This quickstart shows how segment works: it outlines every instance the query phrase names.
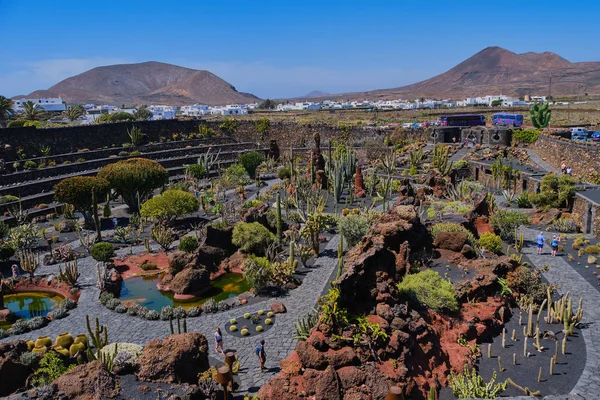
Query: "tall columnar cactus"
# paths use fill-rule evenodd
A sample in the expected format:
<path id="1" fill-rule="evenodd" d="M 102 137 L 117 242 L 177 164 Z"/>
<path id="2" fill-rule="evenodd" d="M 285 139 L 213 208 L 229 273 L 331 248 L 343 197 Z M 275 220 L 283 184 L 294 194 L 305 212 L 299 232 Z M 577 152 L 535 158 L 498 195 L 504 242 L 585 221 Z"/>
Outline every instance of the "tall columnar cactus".
<path id="1" fill-rule="evenodd" d="M 86 314 L 86 325 L 90 338 L 95 349 L 98 351 L 104 347 L 108 344 L 108 337 L 107 328 L 104 326 L 99 324 L 99 320 L 97 316 L 95 319 L 95 327 L 93 331 L 92 331 L 89 318 L 89 315 Z"/>
<path id="2" fill-rule="evenodd" d="M 336 203 L 340 202 L 343 191 L 344 185 L 344 172 L 342 166 L 336 163 L 332 167 L 332 175 L 330 178 L 333 191 L 334 198 Z"/>
<path id="3" fill-rule="evenodd" d="M 220 154 L 221 150 L 219 148 L 219 150 L 216 154 L 214 153 L 211 154 L 211 151 L 210 146 L 206 153 L 201 154 L 198 158 L 197 160 L 197 164 L 205 166 L 204 167 L 206 172 L 206 176 L 208 176 L 213 165 L 218 161 Z"/>
<path id="4" fill-rule="evenodd" d="M 65 263 L 65 268 L 63 272 L 63 268 L 59 266 L 59 273 L 57 277 L 59 280 L 64 282 L 73 287 L 77 285 L 77 281 L 80 275 L 77 264 L 77 260 Z"/>
<path id="5" fill-rule="evenodd" d="M 432 167 L 438 170 L 441 175 L 444 176 L 448 175 L 451 170 L 453 166 L 453 162 L 449 160 L 449 147 L 442 145 L 436 145 L 434 148 L 433 158 L 432 163 Z"/>
<path id="6" fill-rule="evenodd" d="M 340 233 L 339 237 L 340 241 L 338 245 L 338 267 L 336 277 L 337 281 L 340 277 L 343 270 L 343 265 L 344 267 L 343 260 L 343 248 L 344 244 L 343 243 L 344 239 L 343 234 Z"/>
<path id="7" fill-rule="evenodd" d="M 549 103 L 534 103 L 530 110 L 531 121 L 535 128 L 542 129 L 548 127 L 551 118 L 551 114 L 552 110 L 549 107 Z"/>
<path id="8" fill-rule="evenodd" d="M 282 241 L 282 235 L 283 225 L 281 209 L 281 201 L 280 194 L 278 191 L 277 195 L 276 206 L 276 224 L 277 236 L 277 240 L 280 244 Z"/>
<path id="9" fill-rule="evenodd" d="M 424 154 L 423 156 L 423 151 L 422 147 L 420 147 L 416 150 L 410 150 L 408 153 L 408 160 L 410 167 L 418 168 L 421 161 L 422 161 Z"/>
<path id="10" fill-rule="evenodd" d="M 39 266 L 39 255 L 30 251 L 24 251 L 19 254 L 20 265 L 21 269 L 29 274 L 31 280 L 34 276 L 35 272 Z"/>

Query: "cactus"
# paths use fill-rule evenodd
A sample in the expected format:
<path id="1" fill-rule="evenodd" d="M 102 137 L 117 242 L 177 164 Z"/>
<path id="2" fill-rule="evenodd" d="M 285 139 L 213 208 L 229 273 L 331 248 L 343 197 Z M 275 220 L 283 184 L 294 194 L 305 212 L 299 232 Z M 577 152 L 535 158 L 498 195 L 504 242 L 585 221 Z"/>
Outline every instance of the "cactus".
<path id="1" fill-rule="evenodd" d="M 534 103 L 530 110 L 531 121 L 533 126 L 538 129 L 542 129 L 548 127 L 551 117 L 552 110 L 549 107 L 549 103 L 546 102 L 541 104 L 539 103 Z"/>
<path id="2" fill-rule="evenodd" d="M 21 269 L 29 274 L 30 279 L 33 279 L 35 272 L 39 266 L 39 256 L 35 253 L 26 250 L 19 254 L 20 265 Z"/>
<path id="3" fill-rule="evenodd" d="M 436 389 L 435 387 L 431 387 L 429 393 L 429 400 L 436 400 Z"/>
<path id="4" fill-rule="evenodd" d="M 563 337 L 561 349 L 561 351 L 563 355 L 566 355 L 567 336 L 566 332 Z"/>
<path id="5" fill-rule="evenodd" d="M 95 319 L 95 327 L 93 331 L 92 331 L 88 315 L 86 313 L 86 326 L 94 348 L 98 351 L 104 347 L 108 344 L 108 339 L 107 328 L 104 326 L 99 324 L 99 320 L 97 316 Z"/>
<path id="6" fill-rule="evenodd" d="M 498 361 L 498 364 L 500 372 L 504 372 L 505 370 L 502 366 L 501 361 L 501 357 L 499 356 L 497 357 Z"/>
<path id="7" fill-rule="evenodd" d="M 502 333 L 502 348 L 505 348 L 506 346 L 506 338 L 505 340 L 506 334 L 506 328 L 503 328 Z"/>
<path id="8" fill-rule="evenodd" d="M 452 169 L 453 165 L 452 161 L 449 162 L 449 148 L 443 145 L 438 144 L 434 148 L 432 164 L 433 168 L 438 170 L 439 173 L 443 176 L 447 176 Z"/>
<path id="9" fill-rule="evenodd" d="M 513 353 L 513 365 L 516 365 L 516 353 Z"/>
<path id="10" fill-rule="evenodd" d="M 277 195 L 276 206 L 276 222 L 277 236 L 277 240 L 280 244 L 282 242 L 283 220 L 282 221 L 281 207 L 281 203 L 280 194 L 278 191 Z"/>
<path id="11" fill-rule="evenodd" d="M 344 265 L 343 260 L 343 245 L 344 237 L 342 233 L 340 233 L 339 238 L 340 242 L 338 243 L 338 247 L 337 251 L 338 253 L 338 261 L 336 277 L 336 282 L 340 277 L 342 273 Z"/>
<path id="12" fill-rule="evenodd" d="M 59 274 L 57 275 L 57 279 L 68 284 L 69 286 L 74 287 L 77 285 L 77 281 L 80 275 L 77 265 L 77 260 L 65 263 L 65 270 L 63 271 L 59 265 Z"/>
<path id="13" fill-rule="evenodd" d="M 416 168 L 418 168 L 421 161 L 422 161 L 423 157 L 423 150 L 420 146 L 417 150 L 410 150 L 408 153 L 408 161 L 410 166 Z"/>
<path id="14" fill-rule="evenodd" d="M 554 375 L 553 374 L 553 370 L 554 362 L 551 358 L 550 362 L 549 373 L 550 376 Z"/>
<path id="15" fill-rule="evenodd" d="M 487 354 L 488 358 L 491 358 L 492 357 L 491 344 L 488 344 L 487 350 Z"/>
<path id="16" fill-rule="evenodd" d="M 221 150 L 219 149 L 218 153 L 214 154 L 211 154 L 210 149 L 211 151 L 210 147 L 209 147 L 206 153 L 201 154 L 198 158 L 197 160 L 197 164 L 203 165 L 206 172 L 206 176 L 209 176 L 210 172 L 210 170 L 215 163 L 216 163 L 219 158 L 219 157 Z"/>
<path id="17" fill-rule="evenodd" d="M 541 382 L 542 368 L 541 366 L 539 369 L 538 377 L 537 381 L 538 383 Z"/>
<path id="18" fill-rule="evenodd" d="M 526 336 L 525 335 L 524 340 L 523 353 L 523 357 L 527 357 L 527 345 L 528 337 Z"/>
<path id="19" fill-rule="evenodd" d="M 528 313 L 527 332 L 527 336 L 532 337 L 534 333 L 533 328 L 533 306 L 534 305 L 530 304 Z"/>
<path id="20" fill-rule="evenodd" d="M 152 251 L 151 247 L 150 246 L 150 242 L 148 238 L 144 238 L 144 245 L 147 252 L 147 253 L 151 253 Z"/>
<path id="21" fill-rule="evenodd" d="M 72 335 L 67 332 L 65 332 L 58 335 L 55 341 L 55 345 L 58 345 L 66 349 L 69 349 L 72 344 L 74 343 L 74 339 Z"/>
<path id="22" fill-rule="evenodd" d="M 519 233 L 517 228 L 515 228 L 514 239 L 514 249 L 518 252 L 516 253 L 520 253 L 524 246 L 524 235 L 523 233 Z"/>

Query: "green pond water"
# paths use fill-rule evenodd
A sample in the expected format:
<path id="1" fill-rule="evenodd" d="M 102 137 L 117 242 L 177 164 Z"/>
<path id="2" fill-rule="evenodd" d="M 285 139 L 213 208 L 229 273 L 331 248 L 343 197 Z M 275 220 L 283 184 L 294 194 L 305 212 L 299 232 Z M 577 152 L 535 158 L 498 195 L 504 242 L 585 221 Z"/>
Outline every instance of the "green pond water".
<path id="1" fill-rule="evenodd" d="M 128 278 L 123 281 L 119 298 L 122 301 L 132 300 L 145 307 L 160 312 L 163 307 L 167 306 L 188 308 L 201 305 L 207 300 L 211 298 L 218 302 L 235 296 L 249 290 L 249 287 L 243 278 L 242 274 L 234 273 L 228 273 L 211 282 L 211 288 L 204 296 L 184 301 L 175 300 L 172 292 L 160 292 L 156 286 L 163 275 L 144 276 Z"/>
<path id="2" fill-rule="evenodd" d="M 6 307 L 20 318 L 26 319 L 30 319 L 37 316 L 45 316 L 57 306 L 65 298 L 54 293 L 38 292 L 24 292 L 22 293 L 10 294 L 4 296 L 4 303 Z"/>

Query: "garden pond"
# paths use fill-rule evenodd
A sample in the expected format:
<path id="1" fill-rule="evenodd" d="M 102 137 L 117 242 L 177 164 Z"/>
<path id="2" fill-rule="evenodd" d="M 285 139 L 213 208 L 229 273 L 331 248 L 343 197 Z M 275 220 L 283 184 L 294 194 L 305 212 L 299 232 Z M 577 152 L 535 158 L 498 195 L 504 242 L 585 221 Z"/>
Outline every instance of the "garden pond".
<path id="1" fill-rule="evenodd" d="M 187 309 L 191 307 L 200 306 L 209 299 L 211 298 L 218 302 L 224 300 L 234 297 L 249 290 L 249 286 L 243 278 L 242 274 L 236 273 L 226 273 L 211 282 L 211 289 L 202 297 L 198 297 L 188 300 L 175 300 L 173 292 L 162 292 L 157 289 L 157 285 L 160 281 L 162 274 L 134 277 L 123 280 L 119 298 L 122 302 L 129 301 L 134 301 L 148 309 L 160 312 L 163 307 L 167 306 L 176 307 L 181 306 Z"/>
<path id="2" fill-rule="evenodd" d="M 23 292 L 12 294 L 4 295 L 4 305 L 20 319 L 30 319 L 39 316 L 44 317 L 63 301 L 64 297 L 55 293 L 43 292 Z"/>

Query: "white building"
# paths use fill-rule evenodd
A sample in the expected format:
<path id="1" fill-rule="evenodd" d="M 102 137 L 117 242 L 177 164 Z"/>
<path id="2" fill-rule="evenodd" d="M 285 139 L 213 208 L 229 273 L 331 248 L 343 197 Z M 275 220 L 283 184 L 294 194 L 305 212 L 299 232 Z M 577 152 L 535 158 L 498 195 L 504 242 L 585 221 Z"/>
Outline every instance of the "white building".
<path id="1" fill-rule="evenodd" d="M 66 106 L 61 97 L 56 98 L 24 98 L 13 101 L 13 108 L 16 113 L 24 112 L 23 104 L 29 101 L 42 107 L 46 111 L 52 111 L 61 112 L 66 110 Z"/>
<path id="2" fill-rule="evenodd" d="M 156 106 L 154 105 L 148 106 L 148 110 L 152 112 L 153 115 L 151 119 L 152 120 L 176 119 L 176 107 L 163 105 Z"/>
<path id="3" fill-rule="evenodd" d="M 227 105 L 223 107 L 218 107 L 210 108 L 210 113 L 214 115 L 244 115 L 248 114 L 248 110 L 246 108 L 242 107 L 239 105 Z"/>
<path id="4" fill-rule="evenodd" d="M 210 114 L 209 106 L 205 105 L 193 104 L 195 105 L 181 107 L 181 112 L 183 116 L 201 116 L 205 115 Z"/>

